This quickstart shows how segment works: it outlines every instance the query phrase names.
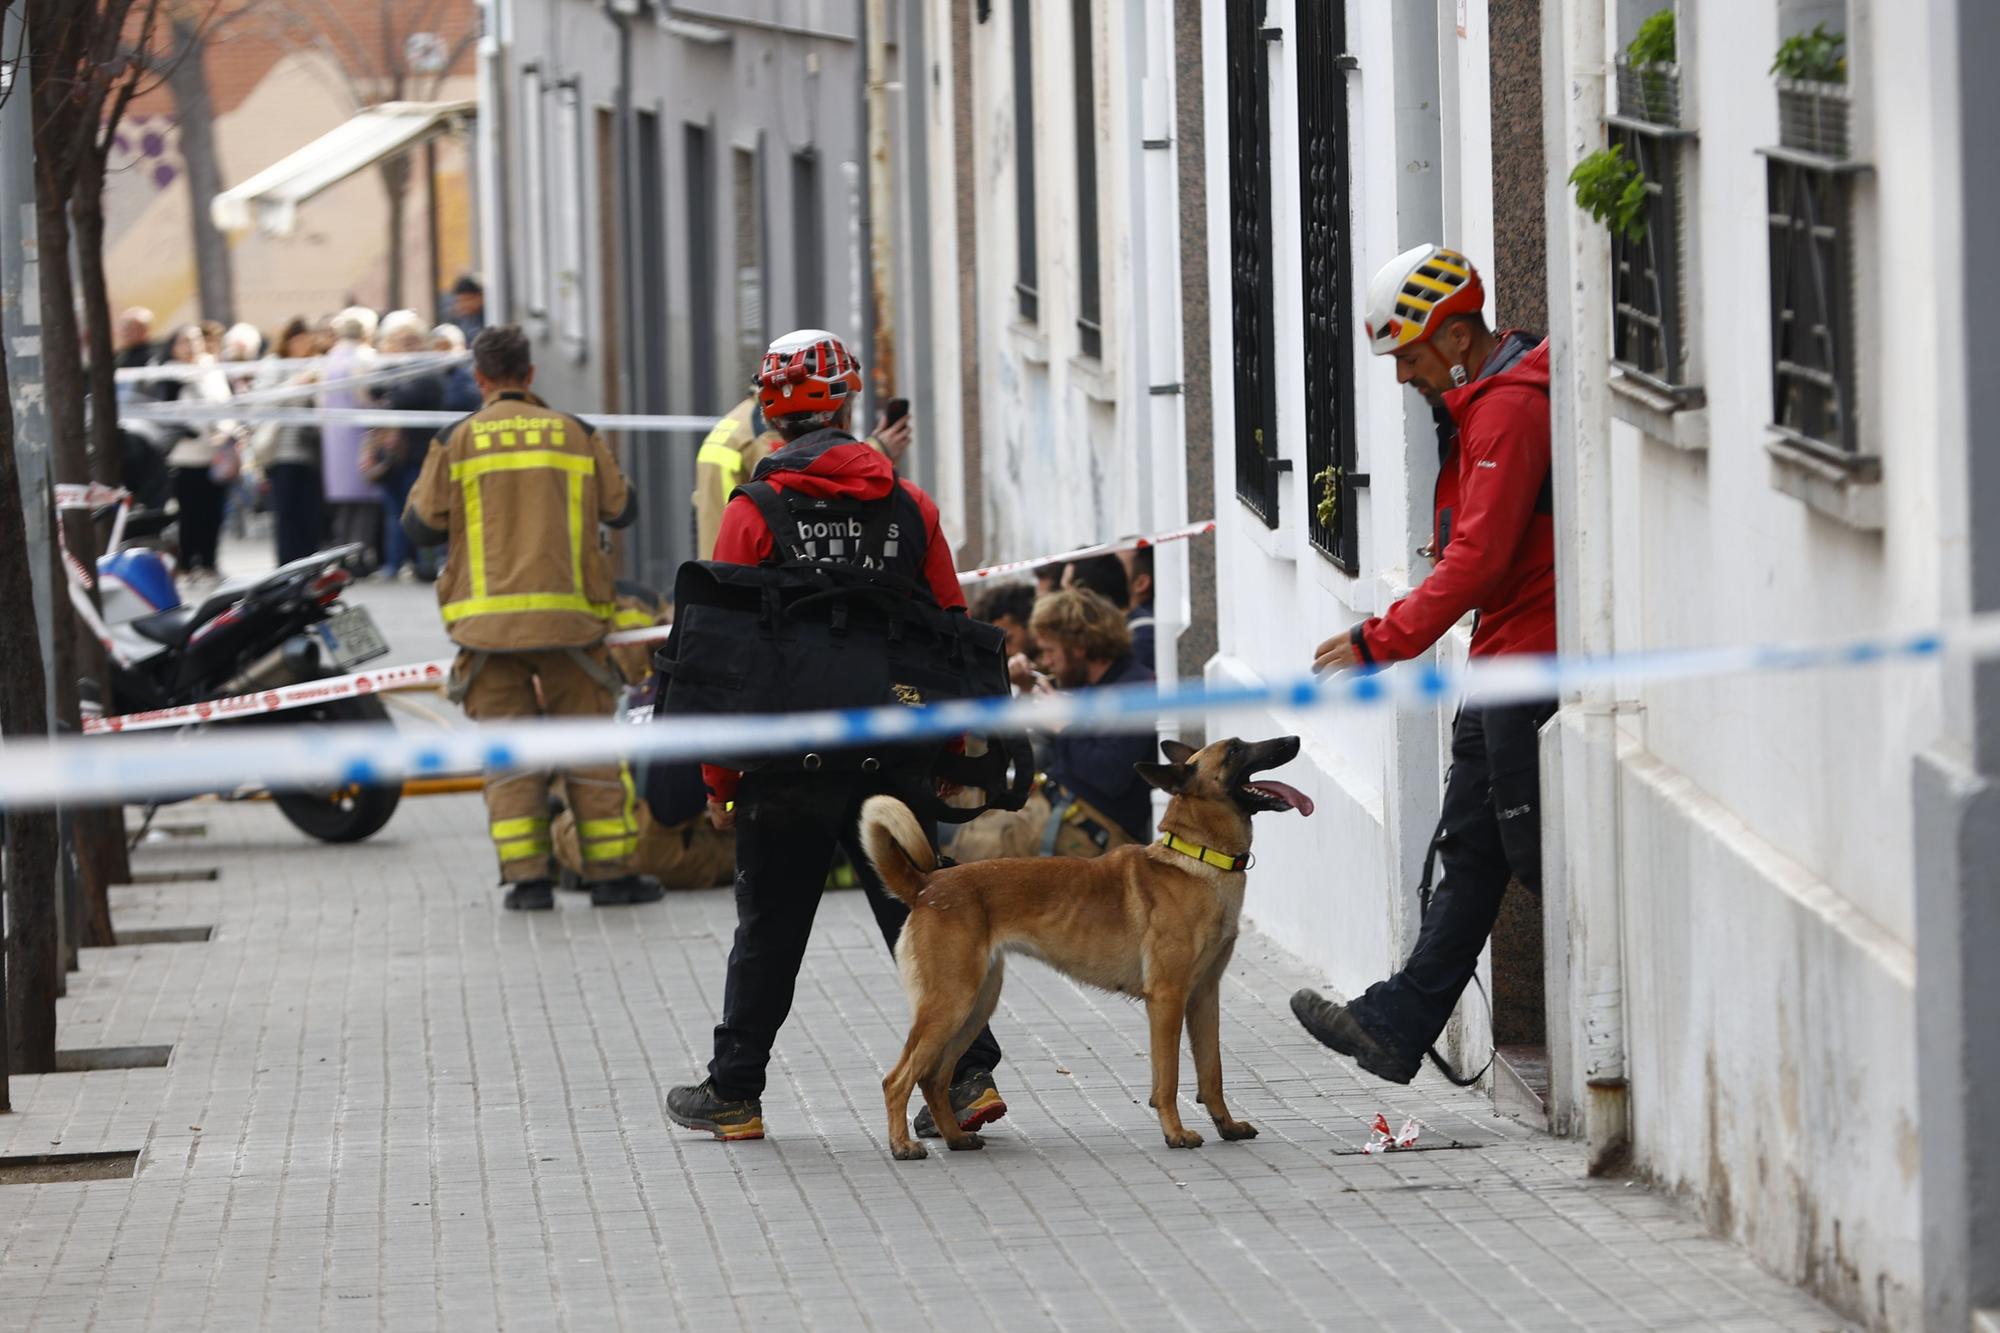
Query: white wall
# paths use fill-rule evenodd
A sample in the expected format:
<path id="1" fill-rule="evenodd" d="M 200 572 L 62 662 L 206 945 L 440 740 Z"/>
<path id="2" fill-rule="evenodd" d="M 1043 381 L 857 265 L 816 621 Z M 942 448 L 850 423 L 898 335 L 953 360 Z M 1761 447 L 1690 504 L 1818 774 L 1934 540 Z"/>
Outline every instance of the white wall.
<path id="1" fill-rule="evenodd" d="M 1618 815 L 1633 1148 L 1640 1168 L 1695 1195 L 1715 1227 L 1748 1243 L 1760 1260 L 1880 1327 L 1911 1322 L 1919 1283 L 1913 1021 L 1911 761 L 1943 725 L 1935 673 L 1901 668 L 1629 688 L 1623 694 Z M 1877 285 L 1893 274 L 1898 301 L 1950 280 L 1933 259 L 1931 202 L 1941 191 L 1929 100 L 1889 92 L 1930 83 L 1934 14 L 1898 8 L 1896 23 L 1869 24 L 1863 0 L 1848 21 L 1858 157 L 1872 165 L 1856 186 L 1857 365 L 1862 442 L 1883 457 L 1883 529 L 1867 532 L 1804 504 L 1772 484 L 1767 167 L 1755 150 L 1779 138 L 1770 56 L 1790 23 L 1773 0 L 1747 0 L 1719 22 L 1683 11 L 1681 62 L 1690 73 L 1693 325 L 1707 406 L 1688 452 L 1616 423 L 1605 438 L 1583 423 L 1574 447 L 1612 474 L 1612 588 L 1618 649 L 1820 638 L 1926 625 L 1939 615 L 1936 320 L 1893 318 Z M 1603 332 L 1572 330 L 1578 346 L 1608 349 Z M 1575 558 L 1575 532 L 1566 532 L 1557 559 Z"/>

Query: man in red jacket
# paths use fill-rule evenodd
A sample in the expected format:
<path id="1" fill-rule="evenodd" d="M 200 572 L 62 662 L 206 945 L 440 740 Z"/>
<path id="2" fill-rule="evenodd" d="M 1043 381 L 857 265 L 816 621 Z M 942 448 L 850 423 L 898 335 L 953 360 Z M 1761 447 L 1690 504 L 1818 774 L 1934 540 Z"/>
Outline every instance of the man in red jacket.
<path id="1" fill-rule="evenodd" d="M 876 773 L 763 771 L 746 775 L 704 764 L 710 821 L 719 829 L 735 828 L 737 925 L 707 1080 L 670 1089 L 666 1111 L 676 1123 L 730 1140 L 763 1138 L 760 1100 L 772 1045 L 789 1009 L 820 896 L 837 847 L 845 847 L 892 952 L 909 909 L 883 888 L 859 844 L 859 807 L 868 796 L 883 792 L 909 800 L 906 784 L 932 782 L 929 770 L 902 772 L 887 762 Z M 770 558 L 854 565 L 898 575 L 947 610 L 964 610 L 965 600 L 934 501 L 912 482 L 898 478 L 891 460 L 847 431 L 861 383 L 859 363 L 833 333 L 803 329 L 778 339 L 767 352 L 759 380 L 762 415 L 783 440 L 728 502 L 717 530 L 715 561 L 756 565 Z M 981 1030 L 957 1065 L 949 1095 L 961 1125 L 968 1132 L 1003 1116 L 1008 1110 L 991 1077 L 1001 1054 L 989 1031 Z M 832 517 L 820 501 L 859 503 L 869 520 Z M 918 1117 L 917 1132 L 936 1136 L 927 1111 Z M 887 504 L 886 523 L 872 521 Z"/>
<path id="2" fill-rule="evenodd" d="M 1548 345 L 1519 332 L 1493 333 L 1483 321 L 1483 287 L 1470 262 L 1459 253 L 1427 244 L 1400 255 L 1381 270 L 1370 286 L 1367 327 L 1373 351 L 1396 359 L 1399 383 L 1413 385 L 1449 422 L 1434 502 L 1433 571 L 1386 612 L 1320 644 L 1315 669 L 1380 666 L 1420 655 L 1469 612 L 1478 612 L 1469 653 L 1475 658 L 1510 653 L 1549 653 L 1555 650 L 1555 568 L 1551 504 Z M 1305 989 L 1291 1000 L 1295 1015 L 1313 1036 L 1383 1079 L 1408 1084 L 1442 1031 L 1477 964 L 1511 876 L 1540 893 L 1538 730 L 1556 708 L 1552 701 L 1463 708 L 1454 724 L 1451 763 L 1438 824 L 1419 891 L 1428 894 L 1434 861 L 1443 875 L 1427 904 L 1416 945 L 1401 970 L 1343 1007 Z"/>

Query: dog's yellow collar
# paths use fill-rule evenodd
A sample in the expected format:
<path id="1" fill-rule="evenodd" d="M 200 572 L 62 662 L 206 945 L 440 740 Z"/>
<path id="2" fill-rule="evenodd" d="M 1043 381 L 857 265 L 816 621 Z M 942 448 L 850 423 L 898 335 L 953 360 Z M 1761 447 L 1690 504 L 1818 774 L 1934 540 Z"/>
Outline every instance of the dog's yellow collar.
<path id="1" fill-rule="evenodd" d="M 1169 832 L 1162 832 L 1161 844 L 1169 849 L 1222 870 L 1232 872 L 1242 872 L 1252 864 L 1252 857 L 1248 853 L 1238 856 L 1234 856 L 1192 843 Z"/>

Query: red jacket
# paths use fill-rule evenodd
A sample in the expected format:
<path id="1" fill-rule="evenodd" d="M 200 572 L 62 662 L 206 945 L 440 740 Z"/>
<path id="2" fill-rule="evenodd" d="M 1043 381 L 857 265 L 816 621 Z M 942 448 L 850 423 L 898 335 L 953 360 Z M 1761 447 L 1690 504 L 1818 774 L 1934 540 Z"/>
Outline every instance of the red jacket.
<path id="1" fill-rule="evenodd" d="M 1408 595 L 1353 629 L 1352 639 L 1366 661 L 1381 664 L 1413 658 L 1432 645 L 1470 610 L 1479 611 L 1470 649 L 1472 656 L 1553 652 L 1556 646 L 1553 520 L 1545 500 L 1551 467 L 1548 345 L 1545 339 L 1505 368 L 1446 393 L 1444 403 L 1457 427 L 1456 440 L 1442 464 L 1434 499 L 1434 570 Z M 1528 341 L 1522 333 L 1507 333 L 1502 340 Z"/>
<path id="2" fill-rule="evenodd" d="M 933 500 L 911 480 L 898 478 L 891 461 L 864 442 L 852 441 L 827 448 L 800 470 L 785 467 L 786 445 L 773 452 L 758 469 L 757 477 L 780 491 L 795 489 L 812 496 L 872 501 L 889 495 L 893 486 L 900 485 L 913 499 L 923 517 L 925 538 L 923 576 L 941 608 L 964 609 L 966 601 L 949 544 L 940 530 L 939 512 Z M 755 565 L 771 555 L 774 537 L 753 500 L 739 495 L 727 503 L 718 530 L 713 559 L 720 562 Z M 717 800 L 732 800 L 741 775 L 737 771 L 705 764 L 702 773 L 710 794 Z"/>

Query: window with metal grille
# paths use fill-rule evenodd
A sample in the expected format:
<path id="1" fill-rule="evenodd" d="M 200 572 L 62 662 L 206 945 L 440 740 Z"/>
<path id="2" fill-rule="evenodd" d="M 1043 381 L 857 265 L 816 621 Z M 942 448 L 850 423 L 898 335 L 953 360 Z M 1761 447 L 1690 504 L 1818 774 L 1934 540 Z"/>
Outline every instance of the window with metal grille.
<path id="1" fill-rule="evenodd" d="M 1794 443 L 1841 462 L 1855 460 L 1860 452 L 1856 428 L 1852 272 L 1852 200 L 1853 164 L 1786 149 L 1766 149 L 1768 180 L 1774 421 L 1779 432 Z"/>
<path id="2" fill-rule="evenodd" d="M 1081 353 L 1094 359 L 1102 356 L 1098 188 L 1094 88 L 1094 48 L 1091 0 L 1073 0 L 1073 55 L 1078 203 L 1080 297 L 1078 325 Z"/>
<path id="3" fill-rule="evenodd" d="M 1228 126 L 1236 489 L 1237 497 L 1271 529 L 1278 526 L 1278 477 L 1290 464 L 1277 456 L 1273 291 L 1268 57 L 1260 0 L 1240 0 L 1225 6 Z"/>
<path id="4" fill-rule="evenodd" d="M 717 315 L 714 267 L 714 215 L 715 199 L 710 130 L 705 124 L 684 124 L 684 164 L 686 184 L 690 386 L 693 402 L 704 404 L 722 402 L 726 390 L 719 384 Z"/>
<path id="5" fill-rule="evenodd" d="M 794 326 L 818 328 L 825 325 L 824 265 L 817 242 L 822 229 L 817 149 L 809 147 L 795 152 L 792 159 L 793 256 L 795 291 Z"/>
<path id="6" fill-rule="evenodd" d="M 1678 395 L 1691 388 L 1683 293 L 1683 205 L 1681 185 L 1681 147 L 1690 132 L 1618 116 L 1609 118 L 1609 139 L 1643 174 L 1647 196 L 1645 233 L 1636 240 L 1612 229 L 1613 360 L 1623 371 L 1665 392 Z"/>
<path id="7" fill-rule="evenodd" d="M 1036 219 L 1032 38 L 1031 21 L 1032 0 L 1012 0 L 1013 107 L 1015 122 L 1015 188 L 1017 209 L 1017 303 L 1020 318 L 1030 323 L 1039 322 L 1039 288 Z"/>
<path id="8" fill-rule="evenodd" d="M 1303 239 L 1306 466 L 1310 480 L 1308 530 L 1313 545 L 1347 573 L 1358 570 L 1354 401 L 1351 221 L 1347 97 L 1343 5 L 1301 3 L 1298 8 L 1301 202 Z"/>

